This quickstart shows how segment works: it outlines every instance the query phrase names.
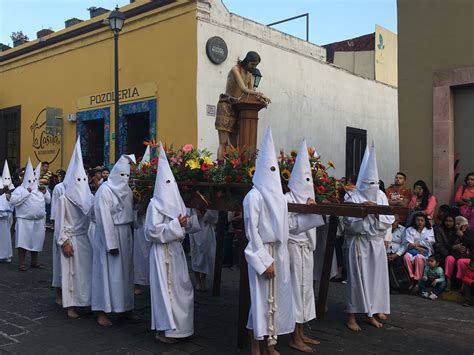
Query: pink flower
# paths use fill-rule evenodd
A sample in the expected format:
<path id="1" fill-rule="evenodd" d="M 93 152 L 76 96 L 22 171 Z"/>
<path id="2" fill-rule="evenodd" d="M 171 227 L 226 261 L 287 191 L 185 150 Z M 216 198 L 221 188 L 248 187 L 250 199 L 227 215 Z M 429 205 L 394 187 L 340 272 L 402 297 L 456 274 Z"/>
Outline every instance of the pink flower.
<path id="1" fill-rule="evenodd" d="M 183 146 L 182 150 L 187 153 L 193 150 L 193 145 L 191 144 L 187 144 Z"/>

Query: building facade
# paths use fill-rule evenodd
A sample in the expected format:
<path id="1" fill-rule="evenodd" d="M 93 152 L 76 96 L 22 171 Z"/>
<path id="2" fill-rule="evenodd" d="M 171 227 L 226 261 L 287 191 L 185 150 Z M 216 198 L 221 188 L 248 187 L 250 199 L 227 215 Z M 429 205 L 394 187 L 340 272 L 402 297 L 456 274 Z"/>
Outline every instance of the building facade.
<path id="1" fill-rule="evenodd" d="M 115 134 L 113 95 L 113 42 L 111 30 L 100 22 L 109 14 L 76 24 L 64 30 L 48 35 L 44 42 L 36 41 L 2 52 L 0 56 L 0 81 L 7 84 L 0 89 L 1 122 L 18 122 L 10 131 L 18 136 L 17 153 L 18 164 L 24 164 L 28 156 L 40 160 L 53 160 L 53 167 L 63 166 L 69 157 L 76 136 L 80 135 L 84 145 L 84 154 L 90 164 L 115 162 L 114 141 L 119 138 L 120 153 L 143 154 L 143 139 L 156 139 L 178 146 L 188 142 L 217 152 L 218 140 L 214 126 L 216 106 L 220 92 L 224 92 L 227 75 L 232 66 L 250 50 L 257 51 L 263 59 L 259 67 L 263 75 L 259 89 L 272 99 L 271 105 L 260 113 L 260 133 L 268 126 L 272 127 L 277 147 L 287 150 L 297 148 L 303 136 L 326 159 L 336 161 L 336 177 L 356 174 L 366 143 L 372 141 L 379 147 L 381 179 L 391 179 L 398 166 L 397 88 L 362 77 L 327 63 L 325 49 L 229 12 L 220 0 L 176 1 L 156 1 L 142 0 L 121 8 L 127 18 L 119 39 L 120 101 L 119 135 Z M 47 46 L 40 44 L 77 30 L 75 35 Z M 23 54 L 14 54 L 35 45 L 40 47 Z"/>
<path id="2" fill-rule="evenodd" d="M 473 46 L 474 34 L 472 22 L 474 11 L 474 2 L 467 0 L 445 1 L 441 0 L 423 1 L 398 0 L 398 18 L 399 108 L 400 154 L 401 169 L 408 174 L 410 183 L 420 179 L 425 180 L 438 198 L 439 203 L 451 203 L 455 188 L 462 183 L 467 172 L 474 171 L 474 156 L 472 152 L 472 132 L 474 132 L 474 53 Z"/>

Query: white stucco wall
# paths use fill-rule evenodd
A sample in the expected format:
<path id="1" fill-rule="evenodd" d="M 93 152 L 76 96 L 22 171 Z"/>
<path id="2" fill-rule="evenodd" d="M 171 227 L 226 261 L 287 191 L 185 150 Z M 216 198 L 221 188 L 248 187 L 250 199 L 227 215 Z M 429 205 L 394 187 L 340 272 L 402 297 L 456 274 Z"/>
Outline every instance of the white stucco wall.
<path id="1" fill-rule="evenodd" d="M 286 150 L 297 149 L 302 138 L 306 137 L 309 145 L 314 146 L 326 162 L 329 158 L 336 163 L 337 168 L 335 176 L 340 177 L 345 175 L 346 126 L 367 130 L 369 144 L 373 139 L 377 148 L 380 178 L 387 183 L 392 180 L 399 165 L 397 93 L 395 88 L 355 75 L 326 63 L 324 49 L 228 12 L 219 0 L 213 0 L 211 9 L 208 13 L 208 1 L 198 1 L 198 63 L 197 86 L 198 120 L 198 142 L 200 147 L 206 147 L 216 153 L 218 144 L 217 133 L 214 128 L 215 117 L 206 115 L 206 105 L 216 105 L 220 93 L 224 92 L 227 73 L 236 62 L 238 57 L 243 58 L 248 50 L 258 51 L 262 58 L 262 62 L 259 66 L 263 76 L 259 89 L 272 99 L 272 105 L 260 112 L 259 139 L 268 125 L 272 126 L 276 149 L 282 148 Z M 212 64 L 205 54 L 205 45 L 208 38 L 218 35 L 226 41 L 229 52 L 227 60 L 219 65 Z"/>
<path id="2" fill-rule="evenodd" d="M 367 78 L 371 79 L 375 79 L 375 51 L 355 51 L 351 52 L 335 52 L 333 64 L 338 67 L 345 69 L 357 75 Z"/>

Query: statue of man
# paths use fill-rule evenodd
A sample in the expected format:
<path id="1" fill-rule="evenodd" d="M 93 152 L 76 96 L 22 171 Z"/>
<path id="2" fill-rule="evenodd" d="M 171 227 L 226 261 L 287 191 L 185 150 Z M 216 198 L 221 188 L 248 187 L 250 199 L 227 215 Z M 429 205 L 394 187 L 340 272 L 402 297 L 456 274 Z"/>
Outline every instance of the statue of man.
<path id="1" fill-rule="evenodd" d="M 238 102 L 243 95 L 248 94 L 253 94 L 266 105 L 271 102 L 262 93 L 254 91 L 253 84 L 253 72 L 261 61 L 259 54 L 253 51 L 249 51 L 243 60 L 239 60 L 235 66 L 228 73 L 225 93 L 220 95 L 217 107 L 217 111 L 215 123 L 215 127 L 218 131 L 219 143 L 218 154 L 218 159 L 222 159 L 228 148 L 236 145 L 238 132 L 238 126 L 236 120 L 237 116 L 232 104 Z"/>

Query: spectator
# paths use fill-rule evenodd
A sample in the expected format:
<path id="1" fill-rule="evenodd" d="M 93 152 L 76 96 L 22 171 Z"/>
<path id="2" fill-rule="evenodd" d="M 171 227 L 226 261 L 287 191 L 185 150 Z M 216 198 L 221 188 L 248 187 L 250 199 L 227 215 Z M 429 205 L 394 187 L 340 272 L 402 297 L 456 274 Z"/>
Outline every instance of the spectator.
<path id="1" fill-rule="evenodd" d="M 433 253 L 434 235 L 428 218 L 425 214 L 418 212 L 414 217 L 411 226 L 406 229 L 402 244 L 402 245 L 396 254 L 399 256 L 403 255 L 403 259 L 411 279 L 411 285 L 409 289 L 418 292 L 418 282 L 422 277 L 426 258 Z"/>
<path id="2" fill-rule="evenodd" d="M 397 172 L 395 177 L 394 184 L 390 185 L 386 190 L 385 194 L 386 193 L 390 206 L 402 206 L 407 207 L 412 197 L 412 193 L 410 188 L 406 184 L 406 175 L 402 172 Z M 407 216 L 400 216 L 400 223 L 404 226 L 406 222 Z"/>
<path id="3" fill-rule="evenodd" d="M 419 211 L 426 215 L 431 223 L 433 219 L 437 203 L 436 199 L 430 192 L 425 182 L 421 180 L 415 182 L 413 189 L 413 195 L 408 205 L 411 212 Z M 407 224 L 411 225 L 412 219 L 414 214 L 412 213 L 407 220 Z"/>
<path id="4" fill-rule="evenodd" d="M 455 239 L 452 245 L 450 255 L 447 256 L 445 262 L 445 272 L 447 279 L 447 290 L 451 290 L 451 279 L 454 274 L 455 268 L 457 269 L 456 276 L 458 279 L 462 279 L 468 267 L 470 261 L 470 257 L 473 250 L 473 243 L 472 236 L 467 233 L 469 227 L 468 224 L 468 220 L 462 216 L 457 216 L 455 219 Z"/>
<path id="5" fill-rule="evenodd" d="M 438 257 L 443 265 L 445 265 L 445 260 L 451 253 L 454 242 L 456 238 L 455 221 L 455 216 L 451 214 L 447 214 L 444 218 L 440 226 L 435 229 L 435 252 Z"/>
<path id="6" fill-rule="evenodd" d="M 103 182 L 102 173 L 102 168 L 99 166 L 98 166 L 93 169 L 93 175 L 89 182 L 89 185 L 92 192 L 98 191 L 97 190 L 102 182 Z"/>
<path id="7" fill-rule="evenodd" d="M 387 254 L 389 261 L 394 261 L 399 257 L 396 253 L 401 247 L 405 231 L 405 227 L 399 223 L 399 215 L 394 215 L 395 219 L 392 225 L 391 234 L 391 240 L 386 240 L 387 242 L 386 244 Z"/>
<path id="8" fill-rule="evenodd" d="M 446 286 L 446 283 L 444 275 L 443 270 L 439 265 L 439 260 L 434 257 L 436 256 L 432 255 L 428 258 L 428 263 L 425 267 L 423 276 L 419 283 L 419 287 L 423 298 L 428 298 L 435 301 L 438 297 L 444 290 Z M 428 288 L 432 288 L 431 293 L 428 293 Z"/>
<path id="9" fill-rule="evenodd" d="M 445 204 L 440 206 L 439 205 L 438 211 L 434 220 L 433 226 L 436 236 L 436 230 L 441 227 L 446 216 L 451 214 L 452 210 L 450 206 Z"/>
<path id="10" fill-rule="evenodd" d="M 468 219 L 469 223 L 469 229 L 474 232 L 474 214 L 473 210 L 474 204 L 474 172 L 472 172 L 467 174 L 464 180 L 464 185 L 460 186 L 459 187 L 455 195 L 455 202 L 458 207 L 459 205 L 459 211 L 464 217 Z"/>
<path id="11" fill-rule="evenodd" d="M 467 269 L 465 274 L 462 280 L 463 282 L 463 287 L 464 301 L 463 306 L 467 307 L 470 306 L 471 298 L 471 297 L 474 291 L 474 259 L 471 259 L 469 264 L 469 268 Z"/>
<path id="12" fill-rule="evenodd" d="M 105 167 L 104 167 L 102 171 L 102 176 L 103 182 L 107 181 L 108 177 L 110 173 L 109 169 Z"/>

